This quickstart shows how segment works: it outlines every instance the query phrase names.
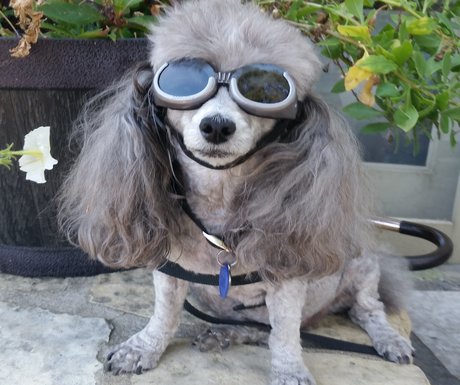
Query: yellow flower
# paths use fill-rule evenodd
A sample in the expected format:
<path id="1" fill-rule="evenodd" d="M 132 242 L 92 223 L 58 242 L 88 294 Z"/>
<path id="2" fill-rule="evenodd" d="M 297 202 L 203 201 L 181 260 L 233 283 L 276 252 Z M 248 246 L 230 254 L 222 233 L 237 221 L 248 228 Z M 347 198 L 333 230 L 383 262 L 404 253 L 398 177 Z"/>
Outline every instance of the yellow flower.
<path id="1" fill-rule="evenodd" d="M 19 160 L 20 170 L 26 172 L 26 179 L 34 181 L 37 183 L 46 183 L 44 173 L 45 170 L 51 170 L 54 165 L 58 163 L 56 159 L 52 158 L 50 151 L 50 126 L 44 127 L 43 126 L 29 132 L 25 137 L 24 150 L 17 152 L 22 155 Z"/>

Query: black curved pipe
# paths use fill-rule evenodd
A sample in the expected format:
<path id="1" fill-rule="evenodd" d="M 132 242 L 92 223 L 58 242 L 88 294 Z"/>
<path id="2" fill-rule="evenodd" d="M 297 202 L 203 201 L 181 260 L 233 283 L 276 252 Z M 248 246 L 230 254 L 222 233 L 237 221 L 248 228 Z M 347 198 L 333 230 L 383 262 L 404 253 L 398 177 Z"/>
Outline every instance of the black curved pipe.
<path id="1" fill-rule="evenodd" d="M 405 256 L 409 262 L 409 266 L 410 270 L 422 270 L 432 268 L 440 265 L 446 262 L 452 254 L 453 250 L 453 242 L 446 234 L 432 227 L 407 221 L 401 221 L 399 225 L 399 233 L 424 239 L 436 245 L 437 249 L 434 251 L 426 254 L 415 256 Z"/>
<path id="2" fill-rule="evenodd" d="M 106 267 L 97 261 L 90 260 L 88 256 L 81 250 L 69 247 L 57 248 L 12 246 L 0 244 L 0 272 L 10 274 L 31 277 L 68 277 L 87 276 L 120 271 Z M 371 220 L 377 227 L 424 239 L 434 244 L 438 247 L 435 251 L 427 254 L 415 256 L 407 256 L 410 270 L 422 270 L 438 266 L 447 261 L 453 251 L 453 243 L 447 235 L 438 230 L 428 226 L 405 221 L 398 221 L 380 218 Z"/>

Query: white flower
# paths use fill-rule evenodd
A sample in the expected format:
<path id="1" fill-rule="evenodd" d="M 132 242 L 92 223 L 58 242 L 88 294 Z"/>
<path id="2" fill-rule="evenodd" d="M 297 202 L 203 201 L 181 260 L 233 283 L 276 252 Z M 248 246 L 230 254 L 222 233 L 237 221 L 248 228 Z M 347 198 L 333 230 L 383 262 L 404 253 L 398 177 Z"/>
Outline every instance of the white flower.
<path id="1" fill-rule="evenodd" d="M 42 126 L 29 132 L 25 137 L 24 146 L 22 153 L 23 155 L 19 160 L 20 170 L 26 172 L 26 179 L 39 183 L 46 183 L 44 170 L 51 170 L 54 165 L 58 163 L 56 159 L 52 158 L 50 151 L 50 126 Z"/>

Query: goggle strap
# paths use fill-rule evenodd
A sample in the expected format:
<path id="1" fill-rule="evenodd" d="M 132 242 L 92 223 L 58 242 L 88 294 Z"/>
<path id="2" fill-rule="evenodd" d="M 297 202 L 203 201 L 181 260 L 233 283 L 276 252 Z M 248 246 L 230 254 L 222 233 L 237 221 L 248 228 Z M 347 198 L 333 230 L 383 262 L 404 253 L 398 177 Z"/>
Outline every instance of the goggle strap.
<path id="1" fill-rule="evenodd" d="M 274 142 L 279 138 L 285 137 L 293 129 L 299 125 L 299 119 L 292 120 L 284 119 L 279 120 L 272 129 L 259 140 L 254 148 L 244 155 L 227 164 L 215 166 L 196 157 L 185 145 L 183 137 L 174 127 L 169 121 L 165 114 L 164 120 L 165 126 L 168 127 L 171 134 L 178 142 L 185 155 L 199 164 L 210 169 L 220 170 L 232 168 L 244 162 L 255 153 L 269 144 Z"/>

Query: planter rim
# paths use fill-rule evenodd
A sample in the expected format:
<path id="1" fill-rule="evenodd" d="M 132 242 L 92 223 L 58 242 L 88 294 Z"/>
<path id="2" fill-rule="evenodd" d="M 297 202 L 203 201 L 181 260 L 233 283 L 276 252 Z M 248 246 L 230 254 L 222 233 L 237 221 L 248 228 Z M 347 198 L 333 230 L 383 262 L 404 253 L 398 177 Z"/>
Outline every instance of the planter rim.
<path id="1" fill-rule="evenodd" d="M 14 47 L 20 39 L 13 37 L 0 38 L 0 88 L 7 89 L 101 89 L 106 87 L 122 76 L 126 71 L 136 63 L 147 59 L 150 45 L 148 38 L 126 39 L 121 39 L 114 42 L 108 39 L 58 39 L 42 38 L 33 46 L 29 55 L 24 58 L 12 58 L 8 50 Z"/>
<path id="2" fill-rule="evenodd" d="M 124 270 L 119 270 L 108 268 L 98 261 L 92 260 L 81 250 L 73 247 L 38 247 L 16 246 L 0 244 L 0 273 L 16 275 L 27 277 L 67 277 L 90 276 L 115 272 Z"/>

